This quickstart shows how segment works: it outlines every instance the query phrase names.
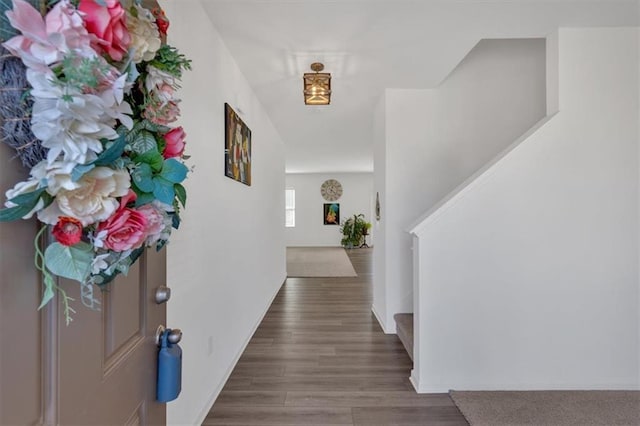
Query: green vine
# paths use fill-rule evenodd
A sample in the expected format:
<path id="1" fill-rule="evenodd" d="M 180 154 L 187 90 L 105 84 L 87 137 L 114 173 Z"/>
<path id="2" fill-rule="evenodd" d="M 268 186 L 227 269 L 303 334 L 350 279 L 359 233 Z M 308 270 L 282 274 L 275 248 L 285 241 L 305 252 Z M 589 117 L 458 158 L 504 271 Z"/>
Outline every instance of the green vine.
<path id="1" fill-rule="evenodd" d="M 166 72 L 177 78 L 181 78 L 183 70 L 191 70 L 191 61 L 186 58 L 185 55 L 179 53 L 177 49 L 168 45 L 163 45 L 157 52 L 155 58 L 149 62 L 149 65 Z"/>
<path id="2" fill-rule="evenodd" d="M 77 312 L 69 305 L 74 299 L 67 295 L 66 291 L 57 285 L 53 276 L 46 268 L 44 258 L 44 254 L 40 247 L 40 241 L 47 229 L 47 225 L 44 225 L 36 235 L 34 242 L 35 254 L 34 262 L 36 269 L 42 273 L 43 279 L 44 291 L 41 303 L 38 310 L 42 308 L 53 298 L 56 291 L 61 295 L 64 308 L 63 309 L 66 325 L 69 325 L 72 320 L 72 314 Z"/>

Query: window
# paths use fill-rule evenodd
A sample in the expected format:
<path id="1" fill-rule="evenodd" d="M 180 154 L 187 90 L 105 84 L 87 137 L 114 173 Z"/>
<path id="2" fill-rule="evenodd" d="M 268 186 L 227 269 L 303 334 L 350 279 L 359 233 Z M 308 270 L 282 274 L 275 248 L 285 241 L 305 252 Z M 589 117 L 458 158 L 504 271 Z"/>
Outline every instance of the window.
<path id="1" fill-rule="evenodd" d="M 295 189 L 285 189 L 285 227 L 295 227 Z"/>

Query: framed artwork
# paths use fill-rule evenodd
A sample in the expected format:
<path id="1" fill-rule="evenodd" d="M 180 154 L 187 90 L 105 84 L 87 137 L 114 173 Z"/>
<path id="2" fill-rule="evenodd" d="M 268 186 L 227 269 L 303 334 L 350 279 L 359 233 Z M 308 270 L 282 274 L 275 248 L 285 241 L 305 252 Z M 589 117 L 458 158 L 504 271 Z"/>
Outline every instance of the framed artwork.
<path id="1" fill-rule="evenodd" d="M 227 102 L 225 104 L 225 175 L 230 178 L 249 186 L 251 186 L 251 131 L 248 127 Z"/>
<path id="2" fill-rule="evenodd" d="M 337 203 L 325 203 L 323 207 L 324 219 L 324 225 L 340 225 L 340 205 Z"/>

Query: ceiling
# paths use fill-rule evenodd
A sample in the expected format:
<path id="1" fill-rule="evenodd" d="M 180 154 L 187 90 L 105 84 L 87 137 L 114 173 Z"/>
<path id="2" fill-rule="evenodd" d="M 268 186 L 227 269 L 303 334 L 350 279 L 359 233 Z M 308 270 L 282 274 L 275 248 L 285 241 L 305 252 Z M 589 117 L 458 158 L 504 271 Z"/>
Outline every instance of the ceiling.
<path id="1" fill-rule="evenodd" d="M 373 121 L 374 109 L 385 88 L 434 88 L 443 80 L 481 38 L 499 38 L 543 37 L 559 26 L 636 26 L 639 20 L 637 0 L 338 0 L 201 0 L 207 13 L 283 139 L 286 149 L 286 170 L 290 173 L 333 172 L 369 172 L 373 170 Z M 326 71 L 332 74 L 332 105 L 312 107 L 304 105 L 302 93 L 302 75 L 316 61 L 324 62 Z"/>

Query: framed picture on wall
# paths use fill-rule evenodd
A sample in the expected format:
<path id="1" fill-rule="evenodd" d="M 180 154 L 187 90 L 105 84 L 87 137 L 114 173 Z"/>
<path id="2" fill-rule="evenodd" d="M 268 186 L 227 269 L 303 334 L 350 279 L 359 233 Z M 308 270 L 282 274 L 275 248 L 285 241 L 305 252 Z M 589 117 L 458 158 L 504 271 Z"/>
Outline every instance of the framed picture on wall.
<path id="1" fill-rule="evenodd" d="M 251 186 L 251 131 L 229 104 L 225 103 L 225 175 L 230 178 L 249 186 Z"/>
<path id="2" fill-rule="evenodd" d="M 324 225 L 340 225 L 340 203 L 326 203 L 323 205 L 324 221 Z"/>

